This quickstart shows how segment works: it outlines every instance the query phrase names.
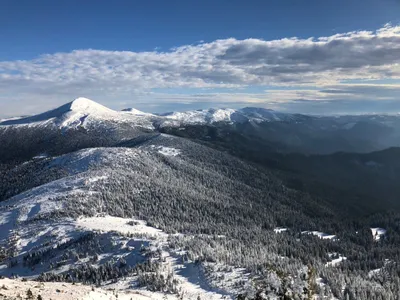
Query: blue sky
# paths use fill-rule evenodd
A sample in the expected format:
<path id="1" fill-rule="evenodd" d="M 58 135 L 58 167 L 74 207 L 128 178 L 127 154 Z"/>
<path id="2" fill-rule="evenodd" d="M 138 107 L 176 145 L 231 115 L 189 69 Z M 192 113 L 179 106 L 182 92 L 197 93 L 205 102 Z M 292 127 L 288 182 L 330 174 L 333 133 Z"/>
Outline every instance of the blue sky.
<path id="1" fill-rule="evenodd" d="M 0 6 L 0 117 L 40 112 L 81 96 L 85 96 L 115 109 L 131 106 L 147 111 L 182 110 L 189 108 L 259 106 L 280 110 L 316 113 L 355 113 L 400 111 L 400 69 L 400 0 L 323 0 L 300 0 L 240 1 L 234 0 L 194 1 L 93 1 L 2 0 Z"/>

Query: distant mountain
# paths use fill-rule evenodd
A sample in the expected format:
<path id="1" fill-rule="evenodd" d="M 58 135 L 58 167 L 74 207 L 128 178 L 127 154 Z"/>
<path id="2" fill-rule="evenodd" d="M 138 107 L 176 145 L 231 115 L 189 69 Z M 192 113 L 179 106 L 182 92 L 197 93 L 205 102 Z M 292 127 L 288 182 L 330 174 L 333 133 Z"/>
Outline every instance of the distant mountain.
<path id="1" fill-rule="evenodd" d="M 150 127 L 153 122 L 159 126 L 163 127 L 193 125 L 208 125 L 219 122 L 236 123 L 281 121 L 295 119 L 289 114 L 279 113 L 274 111 L 260 108 L 246 108 L 237 110 L 231 109 L 216 109 L 198 110 L 182 112 L 174 112 L 155 115 L 143 112 L 133 108 L 124 109 L 120 112 L 112 110 L 89 99 L 85 98 L 78 98 L 73 101 L 53 110 L 48 111 L 38 115 L 21 118 L 14 118 L 0 122 L 0 125 L 29 125 L 43 126 L 51 123 L 60 128 L 69 129 L 90 126 L 91 123 L 107 122 L 134 123 L 141 126 L 147 121 L 146 127 Z"/>
<path id="2" fill-rule="evenodd" d="M 133 108 L 126 109 L 122 111 L 114 111 L 86 98 L 78 98 L 72 102 L 50 111 L 34 116 L 0 122 L 0 140 L 2 132 L 21 130 L 31 131 L 32 127 L 50 130 L 61 130 L 70 134 L 90 130 L 92 136 L 102 134 L 107 133 L 107 138 L 113 142 L 129 139 L 139 135 L 142 131 L 153 132 L 164 132 L 197 139 L 202 138 L 207 139 L 216 134 L 221 137 L 225 134 L 238 135 L 257 143 L 261 143 L 274 150 L 288 153 L 295 152 L 314 154 L 327 154 L 341 151 L 362 153 L 381 150 L 390 147 L 400 146 L 400 117 L 396 115 L 326 116 L 312 116 L 282 113 L 262 108 L 247 107 L 242 109 L 213 109 L 166 113 L 157 115 L 142 112 Z M 196 125 L 200 131 L 195 130 Z M 139 132 L 133 135 L 133 131 Z"/>
<path id="3" fill-rule="evenodd" d="M 169 126 L 159 127 L 162 132 L 188 137 L 205 140 L 212 138 L 223 139 L 225 135 L 230 135 L 230 139 L 245 139 L 252 143 L 262 144 L 277 151 L 288 153 L 293 152 L 309 154 L 330 154 L 336 152 L 357 152 L 362 153 L 380 150 L 390 147 L 400 146 L 400 116 L 356 116 L 322 117 L 293 114 L 285 114 L 273 113 L 259 109 L 245 109 L 247 114 L 232 114 L 231 119 L 236 115 L 236 122 L 229 121 L 209 123 L 205 122 L 181 123 L 165 123 Z M 261 117 L 260 111 L 264 113 Z"/>
<path id="4" fill-rule="evenodd" d="M 151 121 L 137 116 L 141 114 L 124 113 L 115 111 L 86 98 L 78 98 L 73 101 L 53 110 L 48 111 L 38 115 L 18 119 L 14 119 L 1 122 L 0 125 L 6 126 L 15 125 L 44 126 L 53 125 L 61 129 L 75 129 L 81 127 L 88 128 L 106 123 L 129 123 L 145 127 L 152 127 Z"/>
<path id="5" fill-rule="evenodd" d="M 295 121 L 296 115 L 281 113 L 268 109 L 247 107 L 242 109 L 230 109 L 228 108 L 197 110 L 182 112 L 172 112 L 159 115 L 163 117 L 160 126 L 163 127 L 174 127 L 190 125 L 211 125 L 217 123 L 229 123 L 231 124 L 252 122 L 255 123 L 281 121 L 287 121 L 291 120 Z"/>
<path id="6" fill-rule="evenodd" d="M 154 134 L 153 119 L 147 115 L 134 114 L 130 112 L 118 112 L 105 107 L 91 100 L 84 98 L 77 98 L 77 99 L 60 107 L 38 115 L 16 119 L 8 120 L 0 123 L 0 141 L 4 147 L 0 148 L 0 161 L 26 159 L 46 153 L 50 155 L 62 154 L 88 147 L 109 146 L 114 145 L 123 140 L 131 139 L 140 136 L 145 136 L 149 134 Z"/>

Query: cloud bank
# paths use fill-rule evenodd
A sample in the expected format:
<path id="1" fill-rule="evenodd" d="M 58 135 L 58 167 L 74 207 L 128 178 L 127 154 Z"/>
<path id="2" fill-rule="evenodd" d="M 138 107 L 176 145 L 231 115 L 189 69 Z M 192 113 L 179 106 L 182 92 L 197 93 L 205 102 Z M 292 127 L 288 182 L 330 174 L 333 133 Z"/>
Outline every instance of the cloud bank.
<path id="1" fill-rule="evenodd" d="M 17 112 L 21 114 L 42 111 L 44 107 L 49 108 L 71 100 L 78 96 L 86 96 L 115 108 L 122 106 L 149 103 L 154 106 L 166 102 L 198 102 L 220 103 L 227 102 L 254 103 L 264 106 L 269 104 L 287 109 L 289 103 L 301 100 L 328 101 L 338 100 L 343 101 L 400 101 L 400 27 L 387 25 L 375 31 L 355 31 L 324 37 L 312 37 L 305 39 L 294 37 L 268 41 L 257 39 L 239 40 L 232 38 L 174 48 L 167 52 L 156 52 L 106 51 L 90 49 L 73 51 L 69 53 L 46 54 L 31 60 L 0 61 L 0 115 L 10 115 Z M 240 91 L 253 86 L 266 87 L 263 92 L 245 94 Z M 187 94 L 187 90 L 197 90 L 204 94 L 201 98 L 198 93 Z M 174 89 L 174 93 L 164 92 L 169 89 Z M 219 89 L 218 94 L 212 89 Z M 163 88 L 162 93 L 156 91 Z"/>

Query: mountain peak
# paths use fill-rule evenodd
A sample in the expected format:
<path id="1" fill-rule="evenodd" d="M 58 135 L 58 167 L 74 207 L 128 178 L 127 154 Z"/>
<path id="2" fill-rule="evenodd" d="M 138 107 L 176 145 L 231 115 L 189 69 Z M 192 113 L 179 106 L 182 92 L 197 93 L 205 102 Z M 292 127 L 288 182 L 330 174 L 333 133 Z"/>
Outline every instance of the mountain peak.
<path id="1" fill-rule="evenodd" d="M 87 98 L 81 97 L 77 98 L 68 104 L 69 110 L 75 112 L 102 114 L 113 113 L 114 111 L 98 103 Z"/>
<path id="2" fill-rule="evenodd" d="M 73 101 L 63 105 L 55 109 L 36 115 L 19 119 L 11 120 L 0 123 L 2 125 L 11 125 L 26 124 L 40 122 L 46 122 L 52 120 L 57 124 L 62 127 L 67 126 L 70 124 L 74 124 L 84 117 L 90 116 L 93 118 L 105 118 L 110 119 L 116 116 L 117 112 L 106 107 L 87 98 L 79 97 Z"/>

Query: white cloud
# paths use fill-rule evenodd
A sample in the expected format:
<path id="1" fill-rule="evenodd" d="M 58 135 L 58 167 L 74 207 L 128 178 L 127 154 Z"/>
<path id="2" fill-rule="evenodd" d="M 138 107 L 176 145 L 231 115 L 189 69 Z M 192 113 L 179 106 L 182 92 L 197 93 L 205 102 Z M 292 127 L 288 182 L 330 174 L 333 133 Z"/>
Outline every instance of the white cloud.
<path id="1" fill-rule="evenodd" d="M 350 99 L 365 95 L 386 99 L 395 97 L 399 86 L 390 87 L 377 85 L 351 87 L 340 83 L 344 80 L 400 79 L 400 26 L 386 26 L 376 31 L 356 31 L 324 37 L 302 39 L 294 37 L 268 41 L 256 39 L 237 40 L 233 38 L 175 48 L 167 52 L 144 52 L 85 50 L 76 50 L 69 53 L 47 54 L 32 60 L 10 61 L 0 61 L 0 115 L 12 114 L 19 108 L 20 114 L 41 111 L 45 107 L 57 105 L 81 95 L 93 98 L 111 106 L 118 106 L 118 101 L 125 102 L 129 99 L 134 106 L 135 99 L 152 98 L 162 100 L 165 96 L 149 93 L 154 88 L 202 88 L 223 87 L 238 88 L 255 85 L 259 86 L 300 87 L 296 90 L 267 91 L 263 96 L 248 95 L 246 102 L 254 102 L 254 98 L 264 101 L 289 101 L 299 99 L 314 99 L 314 100 L 343 98 Z M 21 107 L 12 106 L 15 101 L 28 104 L 36 103 L 32 109 L 21 111 Z M 319 87 L 319 91 L 306 89 L 305 86 Z M 243 95 L 229 95 L 232 99 L 237 99 Z M 222 97 L 214 95 L 216 101 Z"/>

